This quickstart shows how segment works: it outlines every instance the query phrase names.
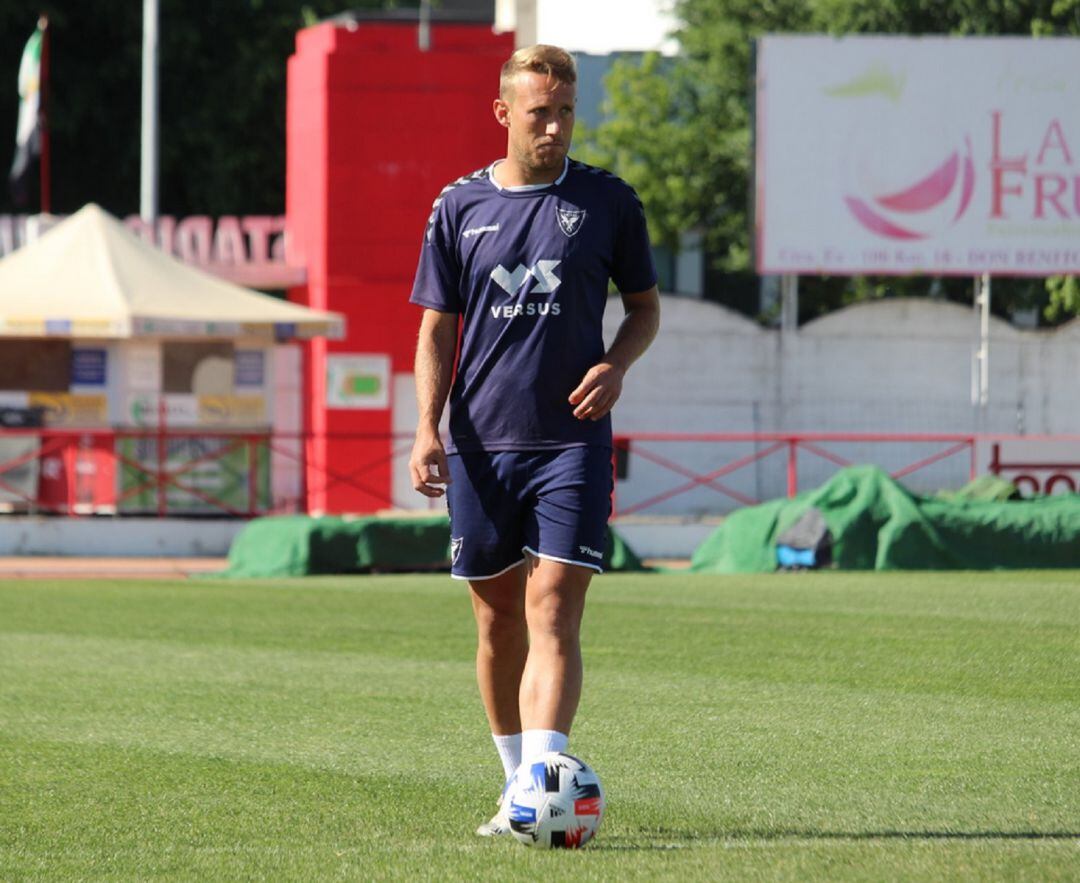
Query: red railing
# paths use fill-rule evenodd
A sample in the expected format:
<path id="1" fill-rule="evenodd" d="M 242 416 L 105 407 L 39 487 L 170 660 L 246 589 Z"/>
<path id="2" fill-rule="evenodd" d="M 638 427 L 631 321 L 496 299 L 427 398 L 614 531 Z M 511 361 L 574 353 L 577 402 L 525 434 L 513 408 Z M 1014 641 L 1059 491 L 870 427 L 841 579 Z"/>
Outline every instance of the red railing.
<path id="1" fill-rule="evenodd" d="M 214 433 L 197 430 L 121 430 L 30 428 L 0 430 L 0 440 L 23 440 L 21 452 L 0 452 L 0 489 L 7 509 L 70 515 L 106 512 L 133 512 L 163 516 L 175 513 L 177 497 L 185 501 L 182 510 L 238 517 L 262 514 L 268 507 L 260 505 L 260 476 L 268 478 L 266 456 L 271 437 L 265 433 Z M 215 474 L 216 488 L 207 491 L 205 473 L 209 469 Z"/>
<path id="2" fill-rule="evenodd" d="M 799 453 L 803 451 L 842 468 L 854 462 L 823 446 L 828 443 L 899 444 L 933 443 L 945 446 L 889 472 L 896 478 L 902 478 L 941 460 L 966 452 L 969 458 L 968 475 L 973 478 L 977 473 L 975 454 L 977 437 L 973 435 L 932 434 L 830 433 L 637 433 L 631 436 L 621 436 L 614 441 L 621 456 L 632 455 L 646 460 L 688 480 L 625 506 L 614 505 L 614 515 L 628 516 L 656 506 L 698 488 L 708 488 L 743 505 L 752 505 L 762 501 L 718 481 L 778 453 L 785 453 L 786 494 L 790 497 L 799 491 Z M 648 444 L 662 443 L 722 445 L 736 443 L 765 444 L 764 448 L 726 462 L 706 472 L 695 472 L 669 456 L 662 455 Z"/>
<path id="3" fill-rule="evenodd" d="M 0 450 L 0 497 L 8 510 L 77 515 L 96 513 L 168 515 L 205 514 L 242 518 L 306 510 L 313 494 L 345 490 L 366 503 L 355 511 L 389 508 L 424 508 L 428 503 L 400 480 L 397 499 L 387 476 L 404 475 L 413 437 L 407 434 L 332 434 L 317 438 L 305 433 L 209 432 L 195 429 L 93 430 L 0 429 L 0 440 L 20 440 Z M 616 437 L 616 471 L 624 480 L 617 482 L 613 505 L 615 516 L 662 513 L 692 498 L 695 514 L 724 511 L 802 489 L 800 480 L 820 480 L 821 466 L 842 468 L 856 462 L 876 462 L 897 479 L 907 479 L 937 464 L 955 463 L 951 473 L 963 481 L 982 473 L 1020 472 L 1013 480 L 1026 491 L 1076 491 L 1080 474 L 1080 436 L 1019 436 L 959 434 L 809 433 L 632 433 Z M 1002 444 L 1051 442 L 1069 454 L 1050 461 L 1002 459 Z M 747 486 L 746 473 L 767 463 L 770 471 L 763 493 Z M 331 461 L 348 467 L 322 465 L 317 449 L 324 441 L 339 449 Z M 1040 482 L 1039 471 L 1053 473 Z M 857 459 L 847 449 L 856 445 Z M 344 445 L 350 456 L 339 456 Z"/>
<path id="4" fill-rule="evenodd" d="M 763 501 L 758 496 L 732 486 L 730 478 L 752 466 L 781 455 L 784 459 L 784 492 L 790 497 L 801 491 L 801 453 L 841 468 L 860 462 L 889 463 L 887 470 L 894 479 L 908 479 L 932 466 L 957 457 L 967 458 L 962 473 L 964 480 L 974 479 L 982 471 L 1000 475 L 1005 469 L 1045 469 L 1072 470 L 1080 474 L 1080 436 L 1038 436 L 923 433 L 636 433 L 616 437 L 616 469 L 626 477 L 633 477 L 632 461 L 638 458 L 681 480 L 627 502 L 617 481 L 612 514 L 624 517 L 659 508 L 664 504 L 702 489 L 714 492 L 717 512 L 731 508 L 731 502 L 749 506 Z M 1075 458 L 1072 462 L 1046 463 L 1004 463 L 999 456 L 1002 442 L 1021 442 L 1028 446 L 1048 443 L 1072 445 Z M 678 455 L 690 445 L 709 446 L 717 455 L 729 446 L 752 444 L 761 448 L 707 467 L 690 468 Z M 1049 494 L 1057 484 L 1075 491 L 1077 485 L 1066 473 L 1059 473 L 1041 487 Z M 856 445 L 864 453 L 857 460 L 838 453 L 835 446 Z M 892 454 L 865 457 L 866 446 L 892 448 Z M 980 471 L 980 459 L 992 445 L 993 457 Z M 1037 480 L 1028 475 L 1020 475 L 1034 491 L 1040 490 Z M 910 453 L 921 448 L 918 457 Z"/>
<path id="5" fill-rule="evenodd" d="M 1001 442 L 996 440 L 991 446 L 991 459 L 988 470 L 994 475 L 1001 476 L 1014 471 L 1020 473 L 1009 478 L 1023 494 L 1026 489 L 1036 494 L 1040 493 L 1053 494 L 1060 486 L 1070 492 L 1076 492 L 1078 488 L 1078 480 L 1069 472 L 1080 472 L 1080 464 L 1075 462 L 1021 461 L 1002 461 Z M 1040 477 L 1039 473 L 1051 473 Z"/>
<path id="6" fill-rule="evenodd" d="M 404 469 L 413 436 L 401 434 L 338 433 L 323 438 L 349 450 L 335 459 L 337 466 L 326 466 L 315 450 L 321 439 L 307 433 L 215 432 L 197 429 L 104 429 L 0 428 L 0 441 L 22 440 L 16 451 L 0 449 L 0 508 L 72 516 L 109 513 L 153 515 L 213 515 L 243 518 L 261 515 L 307 511 L 310 493 L 346 489 L 353 496 L 367 501 L 368 508 L 417 507 L 413 499 L 395 499 L 383 480 L 390 469 Z"/>

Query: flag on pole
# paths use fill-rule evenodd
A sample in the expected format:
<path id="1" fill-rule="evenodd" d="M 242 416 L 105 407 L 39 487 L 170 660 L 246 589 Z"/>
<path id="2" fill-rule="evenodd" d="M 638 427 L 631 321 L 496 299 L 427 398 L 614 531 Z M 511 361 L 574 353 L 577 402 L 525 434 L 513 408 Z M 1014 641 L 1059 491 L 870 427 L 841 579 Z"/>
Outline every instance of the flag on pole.
<path id="1" fill-rule="evenodd" d="M 16 150 L 9 176 L 9 184 L 14 199 L 19 203 L 26 203 L 30 192 L 34 158 L 41 154 L 41 130 L 40 111 L 41 89 L 41 60 L 44 30 L 41 22 L 29 39 L 22 54 L 18 75 L 18 88 L 20 99 L 16 139 Z"/>

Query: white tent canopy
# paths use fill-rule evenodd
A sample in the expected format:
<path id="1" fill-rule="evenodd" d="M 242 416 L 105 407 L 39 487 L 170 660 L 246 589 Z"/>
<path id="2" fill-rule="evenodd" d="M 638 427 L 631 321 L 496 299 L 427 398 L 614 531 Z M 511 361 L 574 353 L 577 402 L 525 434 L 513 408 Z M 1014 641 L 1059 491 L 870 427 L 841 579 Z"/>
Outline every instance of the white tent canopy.
<path id="1" fill-rule="evenodd" d="M 79 337 L 83 338 L 198 337 L 342 338 L 345 321 L 340 314 L 317 311 L 234 285 L 195 269 L 145 243 L 97 205 L 89 204 L 30 244 L 0 260 L 0 337 Z"/>

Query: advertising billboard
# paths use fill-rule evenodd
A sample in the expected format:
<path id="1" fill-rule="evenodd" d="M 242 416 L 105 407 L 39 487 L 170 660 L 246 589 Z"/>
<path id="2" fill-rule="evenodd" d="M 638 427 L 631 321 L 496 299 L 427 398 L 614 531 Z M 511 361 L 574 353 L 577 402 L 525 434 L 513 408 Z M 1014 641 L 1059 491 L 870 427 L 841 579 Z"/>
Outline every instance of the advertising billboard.
<path id="1" fill-rule="evenodd" d="M 754 241 L 757 270 L 767 274 L 884 274 L 1043 276 L 1080 273 L 1080 40 L 1061 38 L 1009 38 L 766 36 L 757 42 L 755 126 Z"/>

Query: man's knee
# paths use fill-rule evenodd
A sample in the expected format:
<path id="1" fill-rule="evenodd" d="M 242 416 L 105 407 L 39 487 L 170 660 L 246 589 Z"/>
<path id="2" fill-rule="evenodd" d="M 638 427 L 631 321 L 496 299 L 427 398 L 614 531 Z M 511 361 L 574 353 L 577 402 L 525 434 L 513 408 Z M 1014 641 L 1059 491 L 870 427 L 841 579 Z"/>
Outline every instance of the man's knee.
<path id="1" fill-rule="evenodd" d="M 519 642 L 526 635 L 526 622 L 522 611 L 515 609 L 501 609 L 484 606 L 476 610 L 477 633 L 480 643 L 497 647 Z"/>
<path id="2" fill-rule="evenodd" d="M 482 648 L 488 648 L 496 654 L 506 648 L 513 648 L 526 639 L 526 623 L 521 589 L 509 586 L 503 591 L 486 591 L 493 587 L 473 588 L 473 607 L 479 643 Z"/>
<path id="3" fill-rule="evenodd" d="M 560 643 L 575 643 L 578 639 L 584 606 L 584 599 L 590 574 L 577 573 L 581 568 L 561 564 L 558 568 L 548 568 L 546 574 L 535 570 L 531 577 L 526 598 L 526 614 L 530 636 L 534 640 L 550 640 Z"/>
<path id="4" fill-rule="evenodd" d="M 536 645 L 545 642 L 570 647 L 578 644 L 580 632 L 580 618 L 564 610 L 545 610 L 537 612 L 530 616 L 528 622 L 530 640 Z"/>

